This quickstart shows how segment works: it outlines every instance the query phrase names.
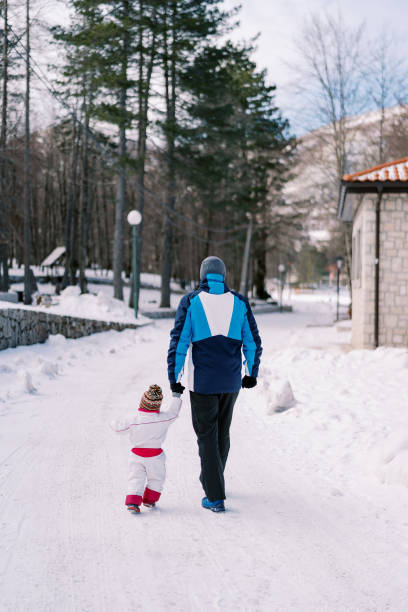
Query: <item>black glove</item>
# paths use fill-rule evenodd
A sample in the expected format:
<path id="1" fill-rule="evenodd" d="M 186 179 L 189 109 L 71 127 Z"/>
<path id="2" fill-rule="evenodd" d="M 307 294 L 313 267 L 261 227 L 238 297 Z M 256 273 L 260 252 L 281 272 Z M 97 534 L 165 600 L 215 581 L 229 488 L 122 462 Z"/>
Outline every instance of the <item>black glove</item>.
<path id="1" fill-rule="evenodd" d="M 256 378 L 251 376 L 245 375 L 242 380 L 242 388 L 252 388 L 256 386 L 257 384 L 257 380 Z"/>
<path id="2" fill-rule="evenodd" d="M 170 386 L 172 392 L 182 394 L 185 389 L 185 387 L 179 382 L 175 382 L 177 383 L 172 383 Z"/>

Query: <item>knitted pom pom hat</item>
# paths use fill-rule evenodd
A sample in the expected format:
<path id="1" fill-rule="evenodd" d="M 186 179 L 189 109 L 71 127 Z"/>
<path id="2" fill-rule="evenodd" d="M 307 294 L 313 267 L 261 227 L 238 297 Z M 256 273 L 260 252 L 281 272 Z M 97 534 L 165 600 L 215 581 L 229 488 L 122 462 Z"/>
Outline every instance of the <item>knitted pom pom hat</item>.
<path id="1" fill-rule="evenodd" d="M 150 385 L 149 389 L 144 393 L 142 397 L 140 402 L 139 411 L 150 412 L 154 412 L 159 413 L 160 409 L 163 398 L 162 390 L 160 386 L 153 384 L 155 385 Z"/>

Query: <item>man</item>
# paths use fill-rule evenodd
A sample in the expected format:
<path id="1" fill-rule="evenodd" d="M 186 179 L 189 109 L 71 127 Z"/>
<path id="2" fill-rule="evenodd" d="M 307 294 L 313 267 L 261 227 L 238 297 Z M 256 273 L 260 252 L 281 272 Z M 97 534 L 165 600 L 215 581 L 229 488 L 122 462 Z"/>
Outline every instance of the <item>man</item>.
<path id="1" fill-rule="evenodd" d="M 226 270 L 224 262 L 217 257 L 211 256 L 202 261 L 200 272 L 200 285 L 198 289 L 182 298 L 177 311 L 168 354 L 168 374 L 172 392 L 182 393 L 185 387 L 181 383 L 187 351 L 191 345 L 189 368 L 189 384 L 193 424 L 197 437 L 201 466 L 200 480 L 206 496 L 202 499 L 202 506 L 216 512 L 224 511 L 225 490 L 224 471 L 230 446 L 229 432 L 234 405 L 241 387 L 250 388 L 256 386 L 262 348 L 257 326 L 248 301 L 245 297 L 229 289 L 225 282 Z M 245 375 L 241 382 L 241 348 L 245 357 Z"/>

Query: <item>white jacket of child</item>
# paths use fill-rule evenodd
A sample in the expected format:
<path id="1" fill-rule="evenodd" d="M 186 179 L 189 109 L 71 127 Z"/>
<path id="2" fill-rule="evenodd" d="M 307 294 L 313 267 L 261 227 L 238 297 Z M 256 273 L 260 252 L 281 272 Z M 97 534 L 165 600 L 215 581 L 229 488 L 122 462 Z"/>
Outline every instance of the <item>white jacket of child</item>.
<path id="1" fill-rule="evenodd" d="M 128 433 L 132 448 L 152 448 L 157 449 L 161 448 L 166 436 L 168 428 L 175 420 L 179 414 L 182 402 L 181 398 L 175 396 L 167 410 L 159 413 L 153 412 L 151 413 L 142 411 L 138 411 L 134 417 L 130 419 L 119 419 L 111 421 L 110 425 L 113 430 L 118 433 Z"/>

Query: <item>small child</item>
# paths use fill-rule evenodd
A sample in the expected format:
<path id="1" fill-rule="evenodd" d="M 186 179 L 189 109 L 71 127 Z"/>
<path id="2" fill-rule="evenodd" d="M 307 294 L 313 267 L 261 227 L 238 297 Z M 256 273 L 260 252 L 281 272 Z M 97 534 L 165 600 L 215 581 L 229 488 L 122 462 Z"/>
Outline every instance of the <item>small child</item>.
<path id="1" fill-rule="evenodd" d="M 149 508 L 154 507 L 160 497 L 163 487 L 166 473 L 165 466 L 165 454 L 161 447 L 165 439 L 169 425 L 178 417 L 182 401 L 179 393 L 173 393 L 173 400 L 167 412 L 160 413 L 160 409 L 163 398 L 162 389 L 157 385 L 151 385 L 147 391 L 142 396 L 138 412 L 133 419 L 115 420 L 110 423 L 111 428 L 118 433 L 128 433 L 132 447 L 129 462 L 128 488 L 125 503 L 129 511 L 133 513 L 139 513 L 141 504 Z"/>

